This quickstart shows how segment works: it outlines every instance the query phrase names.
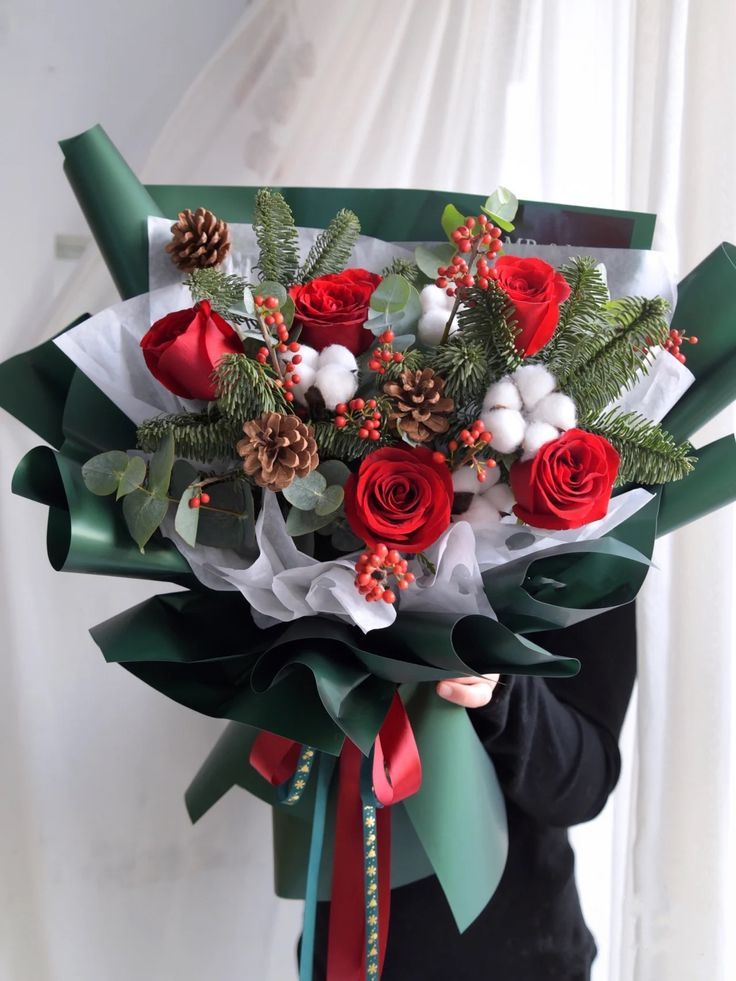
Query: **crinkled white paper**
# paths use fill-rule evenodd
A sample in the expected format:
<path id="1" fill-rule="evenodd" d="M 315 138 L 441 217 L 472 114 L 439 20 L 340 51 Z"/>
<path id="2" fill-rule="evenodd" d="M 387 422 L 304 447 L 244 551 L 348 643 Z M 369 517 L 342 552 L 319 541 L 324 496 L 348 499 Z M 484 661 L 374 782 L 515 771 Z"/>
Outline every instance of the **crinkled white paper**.
<path id="1" fill-rule="evenodd" d="M 689 369 L 668 352 L 659 347 L 654 355 L 653 360 L 646 375 L 640 369 L 638 382 L 621 396 L 614 405 L 624 412 L 636 412 L 653 422 L 661 422 L 667 414 L 695 381 L 695 377 Z"/>

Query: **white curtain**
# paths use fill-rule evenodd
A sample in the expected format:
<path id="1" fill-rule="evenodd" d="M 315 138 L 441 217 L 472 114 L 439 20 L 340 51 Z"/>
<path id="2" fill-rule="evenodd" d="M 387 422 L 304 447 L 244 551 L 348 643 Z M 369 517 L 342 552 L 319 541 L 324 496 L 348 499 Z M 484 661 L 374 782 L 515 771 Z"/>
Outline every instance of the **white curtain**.
<path id="1" fill-rule="evenodd" d="M 153 182 L 431 187 L 484 193 L 504 182 L 524 198 L 657 211 L 659 244 L 682 275 L 723 239 L 736 236 L 736 93 L 730 67 L 736 40 L 736 9 L 730 0 L 455 0 L 262 0 L 251 5 L 235 35 L 195 79 L 153 147 L 142 177 Z M 14 819 L 29 828 L 24 852 L 10 856 L 0 888 L 0 909 L 36 926 L 24 936 L 16 960 L 33 968 L 7 977 L 59 981 L 256 978 L 275 981 L 294 976 L 292 941 L 298 929 L 298 908 L 270 896 L 265 810 L 244 794 L 232 794 L 193 832 L 186 827 L 179 794 L 218 726 L 186 713 L 101 663 L 81 632 L 105 610 L 122 608 L 151 591 L 149 585 L 101 584 L 40 571 L 41 536 L 36 506 L 21 502 L 3 527 L 10 543 L 25 542 L 2 600 L 11 665 L 0 693 L 13 748 L 7 771 L 20 803 Z M 726 981 L 736 975 L 727 929 L 736 911 L 729 881 L 728 818 L 733 790 L 734 514 L 730 508 L 662 541 L 640 604 L 639 699 L 626 724 L 624 773 L 614 805 L 575 837 L 584 907 L 601 947 L 595 981 Z M 96 258 L 87 258 L 48 318 L 55 327 L 108 301 L 111 287 Z M 61 667 L 56 649 L 62 637 L 75 638 L 86 654 Z M 30 582 L 42 583 L 38 620 L 28 623 L 27 590 Z M 735 420 L 729 410 L 702 439 L 732 430 Z M 1 450 L 9 459 L 26 439 L 15 428 Z M 60 816 L 66 835 L 42 818 L 47 809 Z M 691 329 L 707 338 L 707 321 Z"/>

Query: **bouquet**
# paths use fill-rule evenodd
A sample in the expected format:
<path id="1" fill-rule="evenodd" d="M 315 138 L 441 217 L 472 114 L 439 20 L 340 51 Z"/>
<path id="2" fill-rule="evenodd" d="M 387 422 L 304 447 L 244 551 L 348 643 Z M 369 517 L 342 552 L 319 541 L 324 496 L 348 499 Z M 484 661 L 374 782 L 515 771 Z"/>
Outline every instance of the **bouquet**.
<path id="1" fill-rule="evenodd" d="M 392 887 L 435 873 L 462 931 L 488 903 L 503 871 L 506 839 L 504 803 L 492 766 L 464 712 L 435 698 L 431 681 L 492 672 L 565 676 L 580 669 L 575 659 L 555 657 L 533 642 L 534 632 L 568 625 L 634 599 L 646 575 L 654 537 L 736 498 L 736 455 L 731 438 L 695 451 L 686 438 L 734 397 L 736 347 L 728 329 L 736 308 L 731 246 L 722 246 L 683 282 L 672 318 L 667 271 L 648 246 L 653 228 L 647 217 L 521 203 L 502 188 L 485 200 L 418 192 L 142 187 L 99 127 L 63 144 L 68 174 L 123 297 L 123 303 L 74 324 L 52 341 L 1 366 L 0 402 L 52 445 L 28 453 L 16 471 L 13 490 L 49 505 L 49 557 L 56 568 L 172 581 L 185 589 L 153 598 L 91 630 L 104 655 L 180 703 L 231 722 L 186 793 L 194 821 L 236 784 L 273 803 L 277 892 L 306 900 L 300 977 L 311 978 L 316 900 L 332 898 L 328 971 L 332 980 L 380 976 Z M 539 238 L 562 233 L 580 237 L 577 247 L 544 245 Z M 470 842 L 478 859 L 469 870 L 456 857 Z"/>

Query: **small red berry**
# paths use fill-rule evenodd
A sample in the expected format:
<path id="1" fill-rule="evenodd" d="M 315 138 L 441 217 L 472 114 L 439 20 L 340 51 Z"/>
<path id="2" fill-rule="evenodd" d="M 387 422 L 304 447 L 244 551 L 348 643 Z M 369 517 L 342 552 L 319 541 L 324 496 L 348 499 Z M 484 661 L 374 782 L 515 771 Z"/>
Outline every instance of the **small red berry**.
<path id="1" fill-rule="evenodd" d="M 439 464 L 442 464 L 446 462 L 445 456 L 439 451 L 435 451 L 432 455 L 433 461 Z"/>
<path id="2" fill-rule="evenodd" d="M 358 431 L 358 435 L 360 439 L 365 439 L 369 438 L 370 432 L 367 428 L 360 428 Z"/>
<path id="3" fill-rule="evenodd" d="M 359 410 L 363 410 L 365 406 L 365 402 L 362 398 L 358 398 L 351 401 L 350 406 L 352 409 Z"/>
<path id="4" fill-rule="evenodd" d="M 260 307 L 264 305 L 264 298 L 260 295 L 258 294 L 254 296 L 254 301 L 255 305 Z"/>
<path id="5" fill-rule="evenodd" d="M 189 503 L 189 507 L 193 509 L 198 509 L 200 506 L 201 500 L 200 502 L 200 497 L 196 496 L 190 499 Z"/>
<path id="6" fill-rule="evenodd" d="M 209 504 L 211 499 L 209 494 L 206 492 L 202 492 L 200 495 L 201 504 L 205 505 Z"/>
<path id="7" fill-rule="evenodd" d="M 386 589 L 383 593 L 381 598 L 387 603 L 392 604 L 396 602 L 396 596 L 394 592 L 390 589 Z"/>
<path id="8" fill-rule="evenodd" d="M 279 307 L 279 302 L 277 298 L 272 296 L 270 296 L 265 299 L 265 304 L 266 308 L 271 309 L 275 309 Z"/>
<path id="9" fill-rule="evenodd" d="M 380 439 L 380 431 L 376 429 L 374 429 L 370 431 L 370 438 L 372 441 L 376 441 Z"/>

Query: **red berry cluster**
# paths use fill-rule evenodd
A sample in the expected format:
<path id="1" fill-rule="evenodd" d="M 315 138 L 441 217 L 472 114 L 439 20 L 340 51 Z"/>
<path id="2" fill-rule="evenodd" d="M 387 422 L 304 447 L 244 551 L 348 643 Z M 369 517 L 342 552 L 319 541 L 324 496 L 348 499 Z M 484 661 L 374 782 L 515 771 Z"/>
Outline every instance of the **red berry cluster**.
<path id="1" fill-rule="evenodd" d="M 254 299 L 257 314 L 263 325 L 269 333 L 275 326 L 278 343 L 275 350 L 281 355 L 291 352 L 293 356 L 284 362 L 283 369 L 286 378 L 276 380 L 276 384 L 285 389 L 284 397 L 289 403 L 295 399 L 291 389 L 301 381 L 300 376 L 295 373 L 297 365 L 303 360 L 299 353 L 300 346 L 296 341 L 288 342 L 289 332 L 283 315 L 279 309 L 279 302 L 277 297 L 256 295 Z M 265 364 L 271 355 L 271 351 L 265 346 L 261 346 L 257 352 L 256 359 L 260 364 Z"/>
<path id="2" fill-rule="evenodd" d="M 381 600 L 392 605 L 396 600 L 396 594 L 390 587 L 390 580 L 392 576 L 397 589 L 403 590 L 416 580 L 414 574 L 407 571 L 408 563 L 397 550 L 388 548 L 385 544 L 379 543 L 373 552 L 361 554 L 355 566 L 356 571 L 355 584 L 361 594 L 370 602 Z"/>
<path id="3" fill-rule="evenodd" d="M 485 425 L 481 419 L 476 419 L 469 429 L 463 429 L 458 435 L 458 439 L 453 439 L 448 442 L 449 457 L 440 451 L 434 451 L 433 456 L 436 463 L 449 463 L 453 469 L 457 469 L 468 464 L 475 470 L 478 482 L 484 482 L 487 478 L 487 469 L 492 469 L 497 465 L 495 460 L 491 458 L 480 458 L 479 453 L 488 447 L 493 437 L 491 432 L 486 429 Z M 460 448 L 461 442 L 466 451 L 456 468 L 455 464 L 455 455 Z"/>
<path id="4" fill-rule="evenodd" d="M 381 375 L 385 374 L 387 363 L 402 363 L 404 360 L 404 354 L 398 351 L 393 351 L 393 342 L 395 338 L 394 332 L 389 329 L 383 332 L 378 338 L 380 346 L 375 348 L 371 353 L 371 358 L 368 363 L 368 367 L 373 371 Z"/>
<path id="5" fill-rule="evenodd" d="M 686 364 L 686 359 L 685 355 L 681 353 L 681 344 L 686 343 L 693 345 L 698 343 L 698 337 L 693 335 L 691 336 L 672 328 L 663 346 L 670 353 L 682 364 Z"/>
<path id="6" fill-rule="evenodd" d="M 211 499 L 209 494 L 203 491 L 192 497 L 189 502 L 189 507 L 193 509 L 198 509 L 201 505 L 205 505 L 209 504 Z"/>
<path id="7" fill-rule="evenodd" d="M 449 266 L 438 266 L 438 276 L 435 282 L 438 287 L 445 290 L 449 296 L 455 296 L 459 287 L 469 288 L 475 286 L 484 289 L 488 288 L 491 275 L 489 260 L 492 262 L 495 255 L 502 247 L 501 239 L 502 231 L 490 221 L 486 215 L 480 214 L 477 218 L 470 216 L 451 235 L 459 251 L 453 258 Z M 462 254 L 470 254 L 468 260 L 464 259 Z M 475 272 L 471 271 L 477 257 Z"/>
<path id="8" fill-rule="evenodd" d="M 361 398 L 356 398 L 347 403 L 339 403 L 336 407 L 335 426 L 339 429 L 343 429 L 350 424 L 357 429 L 357 435 L 362 439 L 379 440 L 381 435 L 380 429 L 383 421 L 382 414 L 378 408 L 376 399 L 370 399 L 366 401 Z"/>

